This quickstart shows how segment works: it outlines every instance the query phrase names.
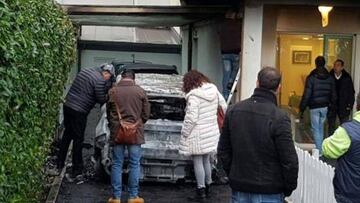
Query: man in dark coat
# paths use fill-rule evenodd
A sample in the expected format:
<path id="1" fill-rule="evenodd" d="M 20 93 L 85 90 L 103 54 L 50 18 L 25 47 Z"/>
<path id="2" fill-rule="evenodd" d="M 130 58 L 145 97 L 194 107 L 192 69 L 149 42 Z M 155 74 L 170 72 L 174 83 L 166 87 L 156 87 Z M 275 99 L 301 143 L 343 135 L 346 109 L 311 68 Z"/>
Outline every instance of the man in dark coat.
<path id="1" fill-rule="evenodd" d="M 310 111 L 311 128 L 316 147 L 321 155 L 321 147 L 324 135 L 324 125 L 327 115 L 329 107 L 333 107 L 336 103 L 336 98 L 335 82 L 325 67 L 325 58 L 322 56 L 318 56 L 315 61 L 316 67 L 310 74 L 306 80 L 303 96 L 300 105 L 300 118 L 302 118 L 303 113 L 308 106 Z"/>
<path id="2" fill-rule="evenodd" d="M 111 78 L 114 74 L 114 67 L 109 64 L 105 64 L 99 67 L 89 68 L 84 69 L 78 73 L 68 93 L 67 93 L 63 107 L 65 130 L 60 145 L 60 150 L 58 156 L 57 170 L 63 169 L 70 141 L 73 140 L 72 157 L 72 169 L 71 178 L 79 177 L 82 173 L 83 168 L 82 147 L 88 114 L 96 103 L 103 104 L 107 101 L 108 97 L 107 93 L 112 84 Z"/>
<path id="3" fill-rule="evenodd" d="M 277 105 L 277 99 L 276 95 L 279 91 L 280 87 L 281 76 L 277 69 L 269 67 L 265 67 L 258 74 L 257 87 L 250 98 L 240 102 L 229 108 L 226 114 L 223 127 L 218 146 L 218 158 L 228 176 L 232 190 L 232 203 L 251 202 L 261 202 L 266 199 L 270 202 L 283 203 L 284 196 L 288 196 L 297 188 L 298 166 L 298 160 L 294 145 L 292 138 L 290 120 L 286 112 L 282 111 Z"/>
<path id="4" fill-rule="evenodd" d="M 128 203 L 142 203 L 145 201 L 138 196 L 139 190 L 140 166 L 140 161 L 142 154 L 141 144 L 145 144 L 144 133 L 144 123 L 149 119 L 150 113 L 150 105 L 145 91 L 139 86 L 135 84 L 135 73 L 130 70 L 124 70 L 121 75 L 121 79 L 109 92 L 109 100 L 107 104 L 107 113 L 110 131 L 112 147 L 112 167 L 111 174 L 112 196 L 108 201 L 108 203 L 120 203 L 122 190 L 122 170 L 126 148 L 128 152 L 129 166 L 128 188 L 129 196 Z M 133 144 L 115 142 L 117 130 L 121 124 L 119 120 L 126 121 L 132 123 L 137 123 L 137 132 Z"/>
<path id="5" fill-rule="evenodd" d="M 344 70 L 344 63 L 341 59 L 337 59 L 334 63 L 334 68 L 330 71 L 330 75 L 334 78 L 335 82 L 336 92 L 338 98 L 335 107 L 329 109 L 328 118 L 329 129 L 328 130 L 329 135 L 333 134 L 336 127 L 335 123 L 337 115 L 341 124 L 349 120 L 351 111 L 353 107 L 355 99 L 355 91 L 353 85 L 352 79 L 349 73 Z"/>

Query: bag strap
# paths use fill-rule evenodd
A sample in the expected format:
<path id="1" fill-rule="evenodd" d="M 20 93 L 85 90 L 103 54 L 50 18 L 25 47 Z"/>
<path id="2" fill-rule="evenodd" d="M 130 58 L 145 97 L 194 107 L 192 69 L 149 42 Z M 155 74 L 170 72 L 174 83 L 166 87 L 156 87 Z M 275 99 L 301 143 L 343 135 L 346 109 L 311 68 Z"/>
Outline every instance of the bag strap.
<path id="1" fill-rule="evenodd" d="M 116 90 L 114 92 L 115 97 L 114 102 L 116 107 L 117 115 L 118 113 L 119 123 L 122 123 L 122 119 L 119 107 L 117 104 L 117 100 L 118 96 Z M 135 122 L 136 125 L 140 123 L 140 119 Z"/>

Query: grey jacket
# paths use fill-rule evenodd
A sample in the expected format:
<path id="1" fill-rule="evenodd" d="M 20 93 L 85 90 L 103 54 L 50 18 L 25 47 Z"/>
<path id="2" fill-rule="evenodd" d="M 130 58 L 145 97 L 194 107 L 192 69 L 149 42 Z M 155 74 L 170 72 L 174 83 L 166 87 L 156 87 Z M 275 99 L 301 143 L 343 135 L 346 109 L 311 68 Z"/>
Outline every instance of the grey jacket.
<path id="1" fill-rule="evenodd" d="M 65 103 L 64 105 L 76 111 L 83 113 L 89 113 L 96 103 L 103 104 L 107 101 L 108 97 L 107 93 L 111 86 L 111 81 L 105 81 L 101 73 L 101 69 L 97 67 L 91 68 L 84 69 L 78 73 L 65 99 Z"/>

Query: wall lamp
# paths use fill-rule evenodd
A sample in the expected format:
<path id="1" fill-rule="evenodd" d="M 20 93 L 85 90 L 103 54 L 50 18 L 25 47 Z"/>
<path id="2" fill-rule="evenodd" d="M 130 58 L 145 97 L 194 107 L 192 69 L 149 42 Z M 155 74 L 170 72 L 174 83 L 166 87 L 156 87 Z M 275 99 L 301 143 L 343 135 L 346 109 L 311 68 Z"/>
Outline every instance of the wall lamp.
<path id="1" fill-rule="evenodd" d="M 318 10 L 320 11 L 322 18 L 322 27 L 326 27 L 328 24 L 328 18 L 329 12 L 334 8 L 330 6 L 318 6 Z"/>

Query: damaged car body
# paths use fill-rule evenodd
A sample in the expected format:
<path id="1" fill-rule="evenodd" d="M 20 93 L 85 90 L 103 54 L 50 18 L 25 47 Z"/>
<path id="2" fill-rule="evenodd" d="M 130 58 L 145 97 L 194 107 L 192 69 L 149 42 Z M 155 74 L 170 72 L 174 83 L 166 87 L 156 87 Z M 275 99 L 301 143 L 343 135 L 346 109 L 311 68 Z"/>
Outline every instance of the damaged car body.
<path id="1" fill-rule="evenodd" d="M 132 64 L 122 64 L 118 67 L 117 74 L 121 72 L 119 69 L 132 69 L 136 74 L 136 84 L 140 86 L 146 91 L 151 107 L 150 119 L 144 124 L 144 130 L 145 144 L 142 145 L 141 173 L 140 180 L 145 181 L 175 182 L 179 180 L 192 179 L 192 162 L 191 157 L 180 155 L 178 151 L 180 140 L 182 124 L 184 119 L 186 102 L 182 90 L 182 76 L 177 74 L 176 67 L 172 66 L 159 65 L 159 67 L 153 64 L 145 64 L 136 63 Z M 110 175 L 111 171 L 111 147 L 109 143 L 110 133 L 106 116 L 106 104 L 101 109 L 101 118 L 96 128 L 95 147 L 95 152 L 93 158 L 96 170 Z"/>

